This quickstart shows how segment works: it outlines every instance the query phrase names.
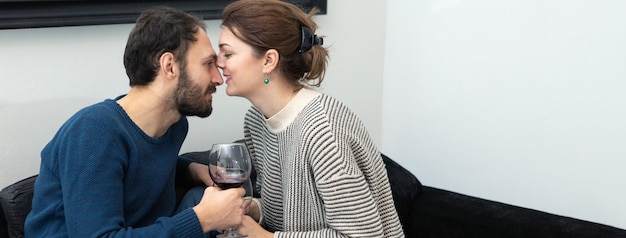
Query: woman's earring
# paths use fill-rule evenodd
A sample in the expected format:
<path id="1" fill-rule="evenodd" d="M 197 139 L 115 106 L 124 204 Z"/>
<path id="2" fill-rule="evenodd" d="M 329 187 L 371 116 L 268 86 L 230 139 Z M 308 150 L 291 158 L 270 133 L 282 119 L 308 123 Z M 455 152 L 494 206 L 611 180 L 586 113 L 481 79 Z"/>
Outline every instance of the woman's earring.
<path id="1" fill-rule="evenodd" d="M 267 74 L 265 76 L 264 83 L 267 84 L 270 82 L 269 77 Z"/>

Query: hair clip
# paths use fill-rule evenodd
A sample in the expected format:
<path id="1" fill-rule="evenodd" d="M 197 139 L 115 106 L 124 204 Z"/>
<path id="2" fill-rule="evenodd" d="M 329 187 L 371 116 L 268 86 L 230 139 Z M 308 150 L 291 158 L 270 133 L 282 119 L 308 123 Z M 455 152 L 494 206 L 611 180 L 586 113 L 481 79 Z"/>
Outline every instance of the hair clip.
<path id="1" fill-rule="evenodd" d="M 305 26 L 301 26 L 301 43 L 298 52 L 301 53 L 305 52 L 312 48 L 313 45 L 323 45 L 323 39 L 312 33 L 311 29 Z"/>

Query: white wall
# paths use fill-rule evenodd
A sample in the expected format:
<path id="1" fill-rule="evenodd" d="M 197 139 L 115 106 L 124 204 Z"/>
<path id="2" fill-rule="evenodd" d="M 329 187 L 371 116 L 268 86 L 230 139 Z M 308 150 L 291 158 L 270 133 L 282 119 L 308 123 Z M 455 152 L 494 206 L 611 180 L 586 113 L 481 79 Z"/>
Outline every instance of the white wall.
<path id="1" fill-rule="evenodd" d="M 0 30 L 0 189 L 20 179 L 37 173 L 40 161 L 39 154 L 44 145 L 50 140 L 60 125 L 77 110 L 83 107 L 128 92 L 128 81 L 123 68 L 122 57 L 126 39 L 133 24 L 48 28 L 34 29 Z M 326 36 L 324 45 L 331 46 L 331 60 L 322 91 L 338 98 L 352 108 L 363 120 L 378 144 L 381 139 L 381 124 L 382 92 L 385 16 L 385 2 L 372 3 L 356 12 L 346 10 L 362 3 L 357 0 L 329 0 L 328 5 L 328 14 L 315 17 L 321 27 L 318 33 Z M 215 142 L 230 141 L 242 138 L 243 115 L 249 106 L 247 100 L 225 96 L 224 87 L 220 87 L 214 99 L 214 114 L 206 119 L 190 118 L 190 131 L 181 152 L 206 150 Z M 208 22 L 208 33 L 215 49 L 219 33 L 219 20 L 212 20 Z M 355 63 L 354 58 L 367 57 Z"/>
<path id="2" fill-rule="evenodd" d="M 626 228 L 626 172 L 626 65 L 626 2 L 619 0 L 588 1 L 584 0 L 513 1 L 483 0 L 466 1 L 462 0 L 388 0 L 388 12 L 383 110 L 383 150 L 411 170 L 426 185 L 554 213 Z"/>

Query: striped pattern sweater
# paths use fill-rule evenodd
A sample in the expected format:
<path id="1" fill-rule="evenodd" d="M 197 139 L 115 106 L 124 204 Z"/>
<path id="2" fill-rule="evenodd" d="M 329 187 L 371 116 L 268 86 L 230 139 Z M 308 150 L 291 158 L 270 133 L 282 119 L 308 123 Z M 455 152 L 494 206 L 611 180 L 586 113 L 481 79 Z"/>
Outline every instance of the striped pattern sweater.
<path id="1" fill-rule="evenodd" d="M 309 89 L 301 89 L 286 107 L 267 120 L 257 108 L 252 107 L 246 115 L 244 125 L 244 136 L 257 170 L 257 185 L 261 192 L 261 204 L 263 215 L 263 226 L 270 231 L 275 232 L 274 237 L 404 237 L 395 207 L 385 167 L 379 152 L 358 117 L 341 103 L 331 97 Z"/>

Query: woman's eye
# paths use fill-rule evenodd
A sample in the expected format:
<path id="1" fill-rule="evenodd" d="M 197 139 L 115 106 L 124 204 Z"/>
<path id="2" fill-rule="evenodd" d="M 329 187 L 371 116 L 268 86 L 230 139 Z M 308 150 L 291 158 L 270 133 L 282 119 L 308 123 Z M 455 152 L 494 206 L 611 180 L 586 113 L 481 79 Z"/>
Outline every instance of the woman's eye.
<path id="1" fill-rule="evenodd" d="M 223 53 L 224 57 L 228 58 L 229 57 L 232 55 L 229 53 L 224 53 L 224 55 Z"/>

